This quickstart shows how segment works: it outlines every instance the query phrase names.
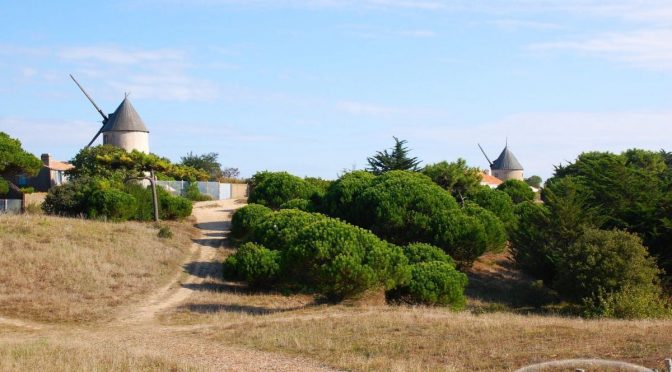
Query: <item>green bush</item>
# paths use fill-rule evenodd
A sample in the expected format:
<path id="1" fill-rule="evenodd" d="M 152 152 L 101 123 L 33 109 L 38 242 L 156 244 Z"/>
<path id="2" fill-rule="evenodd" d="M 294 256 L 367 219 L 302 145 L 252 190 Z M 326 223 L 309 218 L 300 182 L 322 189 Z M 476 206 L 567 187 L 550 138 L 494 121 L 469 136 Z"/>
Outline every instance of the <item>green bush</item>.
<path id="1" fill-rule="evenodd" d="M 369 229 L 382 238 L 396 244 L 406 244 L 419 241 L 440 245 L 428 238 L 428 230 L 435 215 L 443 211 L 452 210 L 458 210 L 457 202 L 448 192 L 433 182 L 428 177 L 418 173 L 405 171 L 389 171 L 373 180 L 372 184 L 357 198 L 358 210 L 362 215 L 360 226 Z"/>
<path id="2" fill-rule="evenodd" d="M 313 195 L 318 191 L 316 187 L 302 179 L 284 172 L 264 172 L 262 177 L 255 177 L 255 180 L 262 179 L 253 187 L 248 200 L 249 202 L 264 205 L 273 209 L 277 209 L 284 203 L 294 199 L 303 199 L 310 200 Z"/>
<path id="3" fill-rule="evenodd" d="M 88 200 L 90 196 L 94 191 L 99 189 L 99 183 L 96 179 L 86 178 L 82 178 L 66 183 L 60 186 L 52 187 L 49 191 L 42 206 L 43 211 L 48 214 L 62 216 L 75 217 L 88 215 Z"/>
<path id="4" fill-rule="evenodd" d="M 478 189 L 469 195 L 469 199 L 487 210 L 495 214 L 504 224 L 508 232 L 515 227 L 516 220 L 514 213 L 514 205 L 509 195 L 502 191 L 490 189 L 489 187 L 485 186 Z"/>
<path id="5" fill-rule="evenodd" d="M 506 193 L 510 196 L 514 204 L 518 204 L 525 201 L 533 201 L 535 197 L 535 193 L 534 192 L 527 183 L 519 180 L 511 179 L 504 182 L 497 187 L 497 189 Z"/>
<path id="6" fill-rule="evenodd" d="M 445 161 L 425 166 L 422 173 L 428 176 L 437 184 L 452 194 L 456 199 L 461 200 L 473 190 L 479 187 L 482 176 L 481 170 L 474 167 L 469 167 L 464 159 L 459 158 L 457 161 L 449 163 Z"/>
<path id="7" fill-rule="evenodd" d="M 376 177 L 371 173 L 364 171 L 354 171 L 345 174 L 336 181 L 332 183 L 326 192 L 322 207 L 322 211 L 331 216 L 340 218 L 350 222 L 356 225 L 362 225 L 361 218 L 363 213 L 357 200 L 363 191 L 368 188 Z"/>
<path id="8" fill-rule="evenodd" d="M 185 191 L 185 195 L 184 196 L 188 199 L 192 201 L 198 202 L 203 201 L 209 201 L 213 199 L 209 195 L 203 194 L 199 191 L 198 184 L 195 182 L 190 182 L 187 187 Z"/>
<path id="9" fill-rule="evenodd" d="M 23 194 L 31 194 L 35 192 L 35 191 L 34 187 L 21 187 L 20 190 Z"/>
<path id="10" fill-rule="evenodd" d="M 476 258 L 485 253 L 487 246 L 487 236 L 484 228 L 477 218 L 466 215 L 460 209 L 454 210 L 443 211 L 433 216 L 431 222 L 431 227 L 429 231 L 432 235 L 423 241 L 430 241 L 435 245 L 441 248 L 463 266 L 470 266 Z"/>
<path id="11" fill-rule="evenodd" d="M 233 214 L 231 224 L 231 236 L 238 239 L 245 239 L 250 236 L 256 226 L 260 225 L 262 221 L 272 213 L 272 210 L 264 206 L 253 204 L 249 204 L 246 206 L 239 209 Z"/>
<path id="12" fill-rule="evenodd" d="M 384 242 L 368 231 L 335 219 L 323 217 L 314 222 L 304 225 L 296 239 L 296 243 L 287 247 L 283 254 L 283 267 L 288 279 L 315 290 L 329 298 L 338 300 L 358 295 L 369 289 L 377 288 L 390 289 L 408 281 L 410 273 L 406 258 L 401 248 Z"/>
<path id="13" fill-rule="evenodd" d="M 88 217 L 96 219 L 105 218 L 114 221 L 126 221 L 132 217 L 135 213 L 137 208 L 137 202 L 135 198 L 129 194 L 117 189 L 110 188 L 108 189 L 102 189 L 94 191 L 90 196 L 88 202 Z"/>
<path id="14" fill-rule="evenodd" d="M 275 283 L 280 270 L 280 252 L 270 250 L 260 245 L 252 243 L 245 243 L 238 249 L 234 255 L 228 257 L 224 263 L 223 271 L 225 279 L 234 280 L 244 280 L 252 287 L 266 286 Z"/>
<path id="15" fill-rule="evenodd" d="M 173 237 L 173 233 L 170 227 L 164 226 L 165 227 L 160 227 L 159 231 L 157 234 L 158 237 L 164 239 L 170 239 Z"/>
<path id="16" fill-rule="evenodd" d="M 491 252 L 501 252 L 505 249 L 507 240 L 507 233 L 503 223 L 495 214 L 483 208 L 472 202 L 466 202 L 464 208 L 464 212 L 468 215 L 476 218 L 484 227 L 487 239 L 486 244 L 486 251 Z"/>
<path id="17" fill-rule="evenodd" d="M 410 264 L 415 264 L 419 263 L 436 261 L 448 263 L 454 267 L 455 263 L 453 259 L 438 247 L 429 244 L 421 243 L 415 243 L 407 245 L 402 249 Z"/>
<path id="18" fill-rule="evenodd" d="M 542 279 L 547 284 L 552 284 L 556 273 L 555 265 L 557 261 L 559 253 L 559 249 L 554 245 L 555 241 L 551 241 L 549 232 L 551 220 L 549 211 L 545 206 L 531 202 L 524 202 L 515 206 L 515 211 L 518 221 L 517 227 L 510 232 L 511 250 L 515 261 L 519 268 L 536 278 Z"/>
<path id="19" fill-rule="evenodd" d="M 584 316 L 591 317 L 601 317 L 625 319 L 655 319 L 668 318 L 672 317 L 672 308 L 669 299 L 665 299 L 660 291 L 651 288 L 631 287 L 628 286 L 616 292 L 606 293 L 601 293 L 595 298 L 588 298 L 584 299 L 584 305 L 585 307 Z"/>
<path id="20" fill-rule="evenodd" d="M 161 220 L 181 220 L 191 215 L 193 206 L 190 200 L 179 196 L 173 196 L 162 190 L 164 192 L 158 192 L 159 196 L 159 212 Z"/>
<path id="21" fill-rule="evenodd" d="M 9 191 L 9 183 L 6 181 L 0 178 L 0 196 L 6 195 Z"/>
<path id="22" fill-rule="evenodd" d="M 314 209 L 310 200 L 302 199 L 293 199 L 289 201 L 284 203 L 280 206 L 280 209 L 295 209 L 308 212 L 313 212 L 313 208 Z"/>
<path id="23" fill-rule="evenodd" d="M 265 217 L 254 231 L 253 238 L 254 241 L 263 245 L 270 249 L 284 251 L 297 244 L 299 236 L 303 229 L 312 224 L 328 218 L 326 216 L 319 214 L 305 212 L 294 209 L 285 209 L 273 213 Z"/>
<path id="24" fill-rule="evenodd" d="M 466 302 L 464 295 L 464 290 L 468 282 L 467 276 L 457 270 L 449 263 L 437 261 L 432 261 L 428 262 L 423 262 L 412 265 L 411 278 L 409 284 L 398 289 L 398 296 L 403 299 L 409 302 L 431 305 L 437 305 L 448 306 L 456 310 L 462 309 Z"/>
<path id="25" fill-rule="evenodd" d="M 565 251 L 558 260 L 556 278 L 554 285 L 559 292 L 568 298 L 578 300 L 585 298 L 595 298 L 601 293 L 619 292 L 625 288 L 631 288 L 635 290 L 649 290 L 654 291 L 659 289 L 658 278 L 659 270 L 643 245 L 640 238 L 635 235 L 622 231 L 610 231 L 594 229 L 587 229 L 580 238 Z"/>

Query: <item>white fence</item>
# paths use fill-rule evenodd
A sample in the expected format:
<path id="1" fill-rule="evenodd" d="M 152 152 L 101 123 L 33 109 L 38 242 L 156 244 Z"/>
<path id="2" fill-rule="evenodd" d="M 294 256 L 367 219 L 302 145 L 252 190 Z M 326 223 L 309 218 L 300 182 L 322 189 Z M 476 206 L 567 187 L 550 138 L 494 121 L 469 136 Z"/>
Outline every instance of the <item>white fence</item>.
<path id="1" fill-rule="evenodd" d="M 8 213 L 15 214 L 21 213 L 22 207 L 22 200 L 20 199 L 0 199 L 0 214 L 4 213 Z"/>
<path id="2" fill-rule="evenodd" d="M 209 182 L 196 182 L 200 193 L 209 196 L 214 200 L 220 200 L 231 199 L 232 195 L 232 185 L 227 183 Z M 167 191 L 174 195 L 184 196 L 190 183 L 187 181 L 157 181 L 157 186 L 163 187 Z"/>

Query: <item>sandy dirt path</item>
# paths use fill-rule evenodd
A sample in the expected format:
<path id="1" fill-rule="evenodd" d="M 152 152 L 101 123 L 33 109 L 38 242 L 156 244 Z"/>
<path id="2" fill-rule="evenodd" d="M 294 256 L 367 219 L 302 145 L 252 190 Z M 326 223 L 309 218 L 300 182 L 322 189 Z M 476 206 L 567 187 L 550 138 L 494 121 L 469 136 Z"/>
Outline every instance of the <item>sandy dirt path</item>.
<path id="1" fill-rule="evenodd" d="M 42 326 L 15 319 L 0 318 L 0 324 L 24 328 L 33 332 L 20 338 L 32 339 L 37 338 L 46 339 L 53 343 L 68 346 L 113 345 L 132 354 L 162 357 L 186 363 L 197 370 L 214 371 L 322 371 L 331 370 L 311 360 L 214 343 L 183 329 L 160 325 L 156 318 L 159 313 L 180 305 L 194 292 L 194 288 L 208 278 L 218 274 L 217 265 L 221 265 L 218 255 L 223 246 L 230 227 L 231 216 L 237 208 L 244 207 L 244 203 L 231 200 L 203 202 L 194 205 L 193 215 L 196 219 L 196 225 L 201 231 L 200 237 L 194 240 L 190 257 L 183 265 L 183 270 L 175 276 L 169 284 L 158 290 L 150 297 L 142 303 L 130 306 L 119 313 L 115 320 L 106 325 L 93 328 L 84 326 L 67 328 Z"/>

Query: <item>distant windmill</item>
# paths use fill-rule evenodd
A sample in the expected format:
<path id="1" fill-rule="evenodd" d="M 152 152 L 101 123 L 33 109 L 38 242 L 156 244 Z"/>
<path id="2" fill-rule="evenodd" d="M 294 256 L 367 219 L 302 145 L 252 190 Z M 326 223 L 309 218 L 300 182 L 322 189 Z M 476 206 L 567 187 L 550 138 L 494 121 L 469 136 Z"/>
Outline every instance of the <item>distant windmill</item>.
<path id="1" fill-rule="evenodd" d="M 478 146 L 488 162 L 493 175 L 503 181 L 511 179 L 523 180 L 523 173 L 524 169 L 515 156 L 508 148 L 508 139 L 506 145 L 500 156 L 493 162 L 490 159 L 479 143 Z"/>
<path id="2" fill-rule="evenodd" d="M 127 151 L 137 150 L 142 152 L 149 153 L 149 140 L 148 136 L 149 132 L 139 115 L 130 102 L 127 94 L 114 113 L 107 115 L 104 113 L 73 75 L 69 74 L 72 79 L 103 118 L 102 122 L 102 126 L 86 147 L 90 147 L 101 134 L 103 134 L 103 144 L 110 144 L 124 149 Z"/>

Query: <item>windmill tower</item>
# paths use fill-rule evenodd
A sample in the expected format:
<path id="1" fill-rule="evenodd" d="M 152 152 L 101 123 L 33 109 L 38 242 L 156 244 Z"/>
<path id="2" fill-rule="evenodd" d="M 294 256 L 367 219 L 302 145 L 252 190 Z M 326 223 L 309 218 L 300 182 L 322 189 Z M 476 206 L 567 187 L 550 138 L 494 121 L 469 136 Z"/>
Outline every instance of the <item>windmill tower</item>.
<path id="1" fill-rule="evenodd" d="M 129 152 L 135 150 L 149 154 L 149 132 L 144 123 L 126 95 L 124 99 L 114 112 L 106 116 L 89 95 L 74 77 L 69 75 L 103 118 L 102 125 L 100 129 L 86 147 L 90 147 L 100 134 L 103 134 L 103 144 L 116 146 Z"/>
<path id="2" fill-rule="evenodd" d="M 491 169 L 492 175 L 503 181 L 514 179 L 523 181 L 524 177 L 523 173 L 524 169 L 515 156 L 508 148 L 508 140 L 505 147 L 497 159 L 492 163 L 479 143 L 478 145 L 489 164 Z"/>

